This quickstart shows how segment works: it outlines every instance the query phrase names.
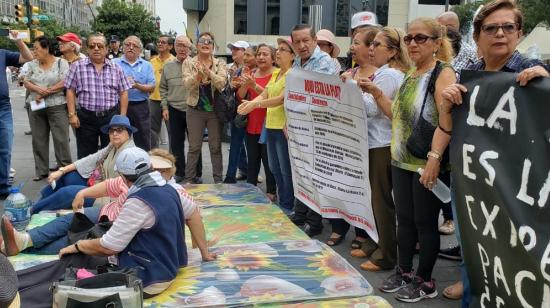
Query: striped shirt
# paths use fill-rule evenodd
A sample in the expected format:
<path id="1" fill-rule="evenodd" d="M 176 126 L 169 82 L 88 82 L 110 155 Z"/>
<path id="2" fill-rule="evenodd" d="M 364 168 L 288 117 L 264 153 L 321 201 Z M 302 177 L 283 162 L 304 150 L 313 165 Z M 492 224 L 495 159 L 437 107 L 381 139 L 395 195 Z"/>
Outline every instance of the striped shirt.
<path id="1" fill-rule="evenodd" d="M 117 105 L 119 101 L 119 96 L 120 92 L 127 91 L 131 86 L 120 67 L 112 63 L 110 60 L 106 59 L 103 68 L 98 73 L 93 62 L 88 58 L 76 62 L 70 66 L 69 72 L 65 81 L 65 88 L 74 90 L 78 99 L 79 106 L 90 111 L 105 111 L 111 109 Z"/>
<path id="2" fill-rule="evenodd" d="M 118 177 L 113 179 L 108 179 L 105 181 L 107 188 L 107 193 L 110 198 L 116 198 L 116 200 L 102 207 L 100 213 L 100 217 L 106 215 L 109 219 L 109 221 L 113 221 L 117 218 L 121 211 L 127 198 L 128 192 L 128 188 L 121 177 Z"/>

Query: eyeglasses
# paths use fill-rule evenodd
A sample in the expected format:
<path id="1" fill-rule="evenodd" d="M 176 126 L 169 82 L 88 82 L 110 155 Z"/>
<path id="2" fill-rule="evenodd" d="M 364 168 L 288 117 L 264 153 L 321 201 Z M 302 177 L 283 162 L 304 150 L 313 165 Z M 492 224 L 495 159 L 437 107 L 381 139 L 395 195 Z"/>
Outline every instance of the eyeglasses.
<path id="1" fill-rule="evenodd" d="M 435 39 L 438 37 L 432 37 L 422 34 L 418 34 L 414 36 L 410 35 L 406 35 L 403 39 L 406 45 L 410 45 L 410 43 L 414 40 L 416 44 L 423 44 L 429 39 Z"/>
<path id="2" fill-rule="evenodd" d="M 506 34 L 512 34 L 518 31 L 519 29 L 519 24 L 517 23 L 508 23 L 500 24 L 493 23 L 495 24 L 489 24 L 483 25 L 481 26 L 481 30 L 486 34 L 491 35 L 495 35 L 499 30 L 500 28 Z"/>
<path id="3" fill-rule="evenodd" d="M 111 127 L 109 130 L 109 134 L 113 134 L 115 133 L 120 134 L 125 130 L 127 129 L 123 127 Z"/>
<path id="4" fill-rule="evenodd" d="M 292 51 L 284 48 L 278 48 L 277 50 L 276 48 L 276 52 L 285 52 L 292 53 Z"/>
<path id="5" fill-rule="evenodd" d="M 103 50 L 105 47 L 105 45 L 98 43 L 94 43 L 96 44 L 88 44 L 88 49 L 93 49 L 91 50 L 98 48 L 96 49 Z"/>
<path id="6" fill-rule="evenodd" d="M 214 43 L 214 40 L 205 38 L 200 38 L 198 41 L 199 44 L 202 44 L 209 45 Z"/>
<path id="7" fill-rule="evenodd" d="M 132 48 L 139 49 L 140 47 L 140 46 L 136 44 L 130 43 L 126 43 L 125 42 L 124 47 L 128 49 L 134 49 Z"/>
<path id="8" fill-rule="evenodd" d="M 160 40 L 155 43 L 158 45 L 164 45 L 168 44 L 168 42 L 163 40 Z"/>
<path id="9" fill-rule="evenodd" d="M 380 43 L 382 42 L 376 41 L 372 41 L 371 45 L 373 48 L 384 47 L 390 48 L 390 46 Z"/>

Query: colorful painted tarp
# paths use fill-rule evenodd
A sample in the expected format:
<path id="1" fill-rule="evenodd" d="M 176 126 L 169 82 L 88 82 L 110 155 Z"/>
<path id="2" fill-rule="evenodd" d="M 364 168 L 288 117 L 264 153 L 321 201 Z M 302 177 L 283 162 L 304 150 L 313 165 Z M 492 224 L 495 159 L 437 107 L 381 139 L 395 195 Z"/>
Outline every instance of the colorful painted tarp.
<path id="1" fill-rule="evenodd" d="M 372 292 L 372 288 L 364 277 L 343 258 L 326 245 L 314 240 L 287 241 L 226 246 L 213 249 L 218 256 L 216 261 L 203 263 L 199 266 L 190 266 L 181 269 L 175 282 L 161 295 L 145 301 L 145 307 L 194 307 L 220 305 L 239 306 L 262 303 L 278 303 L 313 300 L 323 300 L 337 298 L 366 296 Z"/>
<path id="2" fill-rule="evenodd" d="M 238 183 L 236 184 L 193 184 L 184 186 L 187 191 L 194 199 L 196 203 L 202 207 L 212 207 L 240 205 L 261 205 L 270 204 L 271 202 L 263 192 L 256 186 L 246 183 Z"/>

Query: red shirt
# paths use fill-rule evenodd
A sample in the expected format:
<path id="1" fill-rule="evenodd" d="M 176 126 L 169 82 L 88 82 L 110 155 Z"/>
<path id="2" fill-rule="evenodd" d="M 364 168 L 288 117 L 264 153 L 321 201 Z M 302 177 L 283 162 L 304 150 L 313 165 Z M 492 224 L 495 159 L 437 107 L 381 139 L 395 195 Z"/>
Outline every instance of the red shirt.
<path id="1" fill-rule="evenodd" d="M 267 109 L 265 108 L 257 108 L 248 114 L 248 122 L 246 130 L 248 134 L 256 135 L 260 135 L 261 133 L 265 118 Z M 271 74 L 261 77 L 255 78 L 256 83 L 263 88 L 265 88 L 271 78 Z M 252 100 L 257 97 L 260 93 L 256 93 L 253 89 L 248 89 L 247 94 L 248 100 Z"/>

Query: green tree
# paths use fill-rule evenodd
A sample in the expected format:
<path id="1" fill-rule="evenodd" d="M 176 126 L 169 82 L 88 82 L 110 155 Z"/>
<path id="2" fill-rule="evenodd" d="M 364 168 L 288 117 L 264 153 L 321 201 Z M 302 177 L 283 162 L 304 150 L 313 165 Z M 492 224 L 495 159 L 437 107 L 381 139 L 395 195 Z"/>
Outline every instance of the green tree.
<path id="1" fill-rule="evenodd" d="M 157 27 L 152 15 L 140 4 L 128 4 L 119 0 L 105 0 L 98 8 L 98 14 L 92 26 L 93 31 L 104 33 L 106 37 L 113 35 L 117 35 L 122 38 L 132 35 L 136 35 L 142 40 L 144 44 L 155 41 L 161 33 Z"/>

